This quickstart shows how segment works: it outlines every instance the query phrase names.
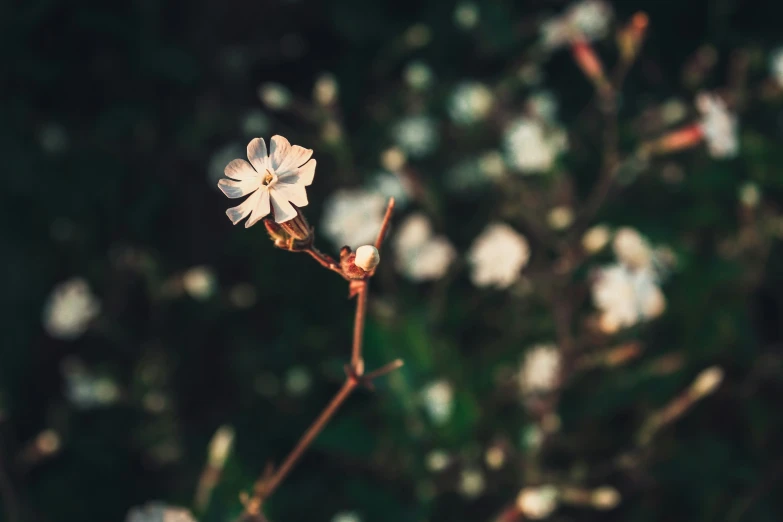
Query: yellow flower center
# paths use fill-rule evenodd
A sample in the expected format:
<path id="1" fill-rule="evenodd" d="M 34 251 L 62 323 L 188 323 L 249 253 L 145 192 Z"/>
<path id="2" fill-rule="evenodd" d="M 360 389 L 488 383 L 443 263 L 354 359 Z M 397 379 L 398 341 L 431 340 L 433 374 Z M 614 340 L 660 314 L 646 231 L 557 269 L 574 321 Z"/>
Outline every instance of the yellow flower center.
<path id="1" fill-rule="evenodd" d="M 262 185 L 266 186 L 271 188 L 277 181 L 278 179 L 277 175 L 273 172 L 267 169 L 265 174 L 262 180 Z"/>

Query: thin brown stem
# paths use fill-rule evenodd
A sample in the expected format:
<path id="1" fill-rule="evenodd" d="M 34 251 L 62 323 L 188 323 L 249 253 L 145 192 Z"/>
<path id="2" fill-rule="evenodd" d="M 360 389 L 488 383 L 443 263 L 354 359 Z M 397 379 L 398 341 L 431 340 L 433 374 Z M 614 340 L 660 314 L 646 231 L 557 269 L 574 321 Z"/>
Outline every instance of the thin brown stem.
<path id="1" fill-rule="evenodd" d="M 305 451 L 324 428 L 331 418 L 359 384 L 358 380 L 349 375 L 341 388 L 326 407 L 303 435 L 295 447 L 269 480 L 260 482 L 254 495 L 258 499 L 265 498 L 271 495 L 299 460 Z"/>
<path id="2" fill-rule="evenodd" d="M 322 266 L 339 274 L 344 277 L 342 270 L 338 264 L 329 256 L 323 253 L 313 246 L 303 250 L 305 252 L 315 259 Z"/>
<path id="3" fill-rule="evenodd" d="M 369 280 L 366 279 L 356 283 L 356 287 L 357 303 L 355 315 L 353 337 L 351 360 L 351 368 L 357 376 L 361 376 L 363 372 L 362 347 L 367 304 Z"/>
<path id="4" fill-rule="evenodd" d="M 404 361 L 401 359 L 397 359 L 375 370 L 367 373 L 363 376 L 362 381 L 366 383 L 372 383 L 373 380 L 377 378 L 385 375 L 395 370 L 400 368 L 404 365 Z"/>
<path id="5" fill-rule="evenodd" d="M 380 252 L 383 243 L 387 232 L 390 225 L 391 218 L 393 213 L 395 202 L 393 197 L 389 199 L 389 200 L 385 214 L 383 219 L 382 224 L 376 239 L 375 244 L 376 249 Z"/>

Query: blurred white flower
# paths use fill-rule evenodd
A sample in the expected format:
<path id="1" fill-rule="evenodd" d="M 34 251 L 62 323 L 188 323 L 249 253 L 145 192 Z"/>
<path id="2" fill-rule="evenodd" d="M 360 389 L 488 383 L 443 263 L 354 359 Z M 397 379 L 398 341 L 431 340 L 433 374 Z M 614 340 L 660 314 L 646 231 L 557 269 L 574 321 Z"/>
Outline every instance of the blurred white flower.
<path id="1" fill-rule="evenodd" d="M 502 154 L 496 150 L 491 150 L 482 154 L 479 158 L 479 169 L 487 178 L 496 179 L 502 177 L 505 172 L 505 163 Z"/>
<path id="2" fill-rule="evenodd" d="M 119 399 L 120 391 L 116 382 L 109 377 L 96 375 L 88 370 L 81 361 L 73 358 L 66 358 L 61 365 L 61 372 L 63 376 L 65 387 L 65 394 L 71 404 L 79 409 L 90 409 L 109 405 L 114 403 Z"/>
<path id="3" fill-rule="evenodd" d="M 551 170 L 559 154 L 567 148 L 567 137 L 561 130 L 548 131 L 540 121 L 532 118 L 522 117 L 513 122 L 508 128 L 504 138 L 508 161 L 510 166 L 524 174 L 542 173 Z"/>
<path id="4" fill-rule="evenodd" d="M 55 122 L 51 122 L 46 124 L 40 129 L 38 138 L 41 148 L 46 152 L 50 154 L 56 154 L 64 152 L 68 148 L 69 142 L 68 134 L 66 128 L 60 124 Z"/>
<path id="5" fill-rule="evenodd" d="M 342 511 L 344 512 L 339 512 L 332 518 L 331 522 L 361 522 L 361 519 L 357 513 L 352 511 Z"/>
<path id="6" fill-rule="evenodd" d="M 549 485 L 544 486 L 532 487 L 527 487 L 521 490 L 517 498 L 517 506 L 521 513 L 530 519 L 537 520 L 547 518 L 557 508 L 558 502 L 558 493 L 556 487 Z"/>
<path id="7" fill-rule="evenodd" d="M 596 508 L 602 510 L 607 510 L 615 508 L 621 502 L 621 496 L 618 490 L 611 486 L 603 486 L 593 490 L 591 493 L 591 504 Z"/>
<path id="8" fill-rule="evenodd" d="M 404 167 L 407 160 L 405 153 L 398 147 L 393 146 L 381 152 L 380 161 L 383 168 L 391 172 L 396 172 Z"/>
<path id="9" fill-rule="evenodd" d="M 329 196 L 325 202 L 323 218 L 321 222 L 323 234 L 328 238 L 339 248 L 346 246 L 353 248 L 374 242 L 382 224 L 387 202 L 384 196 L 361 189 L 339 189 Z"/>
<path id="10" fill-rule="evenodd" d="M 247 156 L 251 163 L 241 159 L 232 160 L 225 168 L 225 176 L 230 179 L 221 179 L 218 184 L 219 188 L 227 197 L 234 199 L 250 195 L 247 199 L 237 207 L 230 208 L 225 212 L 234 225 L 249 216 L 244 226 L 250 227 L 273 211 L 276 223 L 282 223 L 297 217 L 297 211 L 291 204 L 301 207 L 309 205 L 305 188 L 312 183 L 315 172 L 316 160 L 310 158 L 313 151 L 296 145 L 292 145 L 284 137 L 277 135 L 272 137 L 269 154 L 265 142 L 262 138 L 256 138 L 250 141 L 247 147 Z"/>
<path id="11" fill-rule="evenodd" d="M 312 383 L 312 379 L 309 371 L 305 367 L 295 366 L 286 372 L 285 381 L 286 390 L 292 395 L 299 396 L 306 394 L 309 390 Z"/>
<path id="12" fill-rule="evenodd" d="M 282 110 L 289 106 L 291 102 L 292 96 L 289 90 L 281 84 L 269 82 L 261 85 L 258 90 L 258 94 L 261 101 L 271 110 Z"/>
<path id="13" fill-rule="evenodd" d="M 433 74 L 431 69 L 426 63 L 419 61 L 413 61 L 406 66 L 403 75 L 406 82 L 411 88 L 418 90 L 424 90 L 431 86 L 433 79 Z"/>
<path id="14" fill-rule="evenodd" d="M 709 153 L 715 158 L 729 158 L 734 157 L 738 154 L 739 148 L 738 123 L 735 115 L 729 111 L 725 102 L 719 96 L 703 92 L 698 94 L 696 101 L 696 105 L 702 116 L 700 124 Z"/>
<path id="15" fill-rule="evenodd" d="M 612 246 L 615 254 L 620 262 L 632 268 L 642 268 L 650 266 L 653 256 L 653 252 L 647 240 L 635 229 L 628 227 L 622 227 L 616 231 Z"/>
<path id="16" fill-rule="evenodd" d="M 437 449 L 431 451 L 427 454 L 425 463 L 428 470 L 432 472 L 439 472 L 444 470 L 448 466 L 451 461 L 451 458 L 448 453 L 442 450 Z"/>
<path id="17" fill-rule="evenodd" d="M 402 274 L 415 281 L 423 281 L 439 279 L 445 275 L 450 265 L 456 257 L 456 251 L 449 241 L 443 236 L 433 236 L 432 228 L 428 218 L 420 213 L 414 213 L 407 217 L 400 227 L 394 237 L 395 265 Z"/>
<path id="18" fill-rule="evenodd" d="M 144 506 L 131 509 L 126 518 L 126 522 L 196 522 L 196 520 L 186 508 L 171 507 L 159 502 L 150 502 Z"/>
<path id="19" fill-rule="evenodd" d="M 566 205 L 560 205 L 551 209 L 547 216 L 547 222 L 552 229 L 559 231 L 565 230 L 573 223 L 574 215 L 572 208 Z"/>
<path id="20" fill-rule="evenodd" d="M 700 399 L 714 392 L 724 379 L 724 372 L 722 368 L 718 366 L 712 366 L 699 373 L 693 382 L 690 387 L 690 393 L 695 397 Z"/>
<path id="21" fill-rule="evenodd" d="M 479 8 L 474 2 L 462 1 L 457 4 L 453 14 L 454 23 L 460 28 L 466 30 L 472 29 L 479 22 Z"/>
<path id="22" fill-rule="evenodd" d="M 547 50 L 552 50 L 564 46 L 578 36 L 590 41 L 601 39 L 608 35 L 613 15 L 611 6 L 603 0 L 581 0 L 571 6 L 559 16 L 551 18 L 541 25 L 541 38 L 543 47 Z"/>
<path id="23" fill-rule="evenodd" d="M 214 273 L 208 266 L 196 266 L 185 271 L 182 276 L 183 287 L 188 294 L 194 299 L 204 301 L 213 295 L 217 285 Z"/>
<path id="24" fill-rule="evenodd" d="M 253 109 L 244 114 L 241 125 L 243 134 L 248 137 L 265 134 L 269 131 L 271 124 L 269 117 L 264 112 L 259 109 Z M 232 155 L 224 161 L 221 161 L 219 166 L 220 172 L 216 180 L 222 176 L 224 166 L 241 152 Z"/>
<path id="25" fill-rule="evenodd" d="M 651 267 L 640 268 L 635 270 L 621 264 L 607 266 L 601 269 L 592 287 L 592 295 L 595 306 L 601 311 L 600 326 L 605 333 L 613 333 L 622 328 L 630 327 L 641 321 L 657 317 L 664 311 L 666 304 L 664 295 L 658 285 L 657 278 Z"/>
<path id="26" fill-rule="evenodd" d="M 438 131 L 434 120 L 424 115 L 406 117 L 395 125 L 393 133 L 396 144 L 410 157 L 422 157 L 431 153 L 437 146 L 439 140 Z"/>
<path id="27" fill-rule="evenodd" d="M 367 187 L 369 192 L 380 194 L 387 200 L 392 197 L 395 199 L 395 208 L 404 208 L 410 199 L 413 192 L 413 188 L 408 180 L 400 174 L 396 172 L 380 171 L 370 178 Z"/>
<path id="28" fill-rule="evenodd" d="M 426 24 L 418 23 L 408 28 L 404 35 L 404 40 L 406 44 L 412 48 L 418 48 L 423 47 L 430 43 L 432 36 L 432 31 Z"/>
<path id="29" fill-rule="evenodd" d="M 770 71 L 773 78 L 778 84 L 779 86 L 783 87 L 783 47 L 774 50 L 770 55 L 769 61 L 770 67 Z"/>
<path id="30" fill-rule="evenodd" d="M 554 95 L 551 91 L 540 91 L 532 95 L 531 95 L 527 102 L 527 105 L 531 113 L 536 117 L 547 122 L 555 122 L 558 109 L 558 102 Z"/>
<path id="31" fill-rule="evenodd" d="M 683 120 L 688 115 L 688 108 L 682 100 L 677 98 L 670 98 L 661 104 L 660 109 L 660 116 L 663 123 L 665 126 L 673 125 Z"/>
<path id="32" fill-rule="evenodd" d="M 479 497 L 485 488 L 485 480 L 484 475 L 480 469 L 472 468 L 466 468 L 461 471 L 460 475 L 459 490 L 465 497 L 472 498 Z"/>
<path id="33" fill-rule="evenodd" d="M 338 84 L 334 75 L 329 73 L 323 73 L 316 81 L 314 86 L 313 95 L 314 98 L 317 103 L 323 106 L 328 106 L 333 104 L 337 98 L 339 90 Z"/>
<path id="34" fill-rule="evenodd" d="M 372 245 L 364 245 L 356 248 L 354 264 L 365 271 L 370 271 L 377 267 L 380 261 L 380 256 L 376 247 Z"/>
<path id="35" fill-rule="evenodd" d="M 761 192 L 758 185 L 753 182 L 746 182 L 739 188 L 739 198 L 742 205 L 751 208 L 757 207 L 761 199 Z"/>
<path id="36" fill-rule="evenodd" d="M 593 254 L 601 250 L 609 243 L 611 236 L 611 232 L 608 226 L 604 225 L 595 225 L 586 231 L 582 238 L 582 245 L 586 252 L 590 254 Z"/>
<path id="37" fill-rule="evenodd" d="M 72 340 L 82 335 L 88 328 L 91 321 L 99 314 L 101 306 L 99 301 L 92 293 L 87 282 L 81 278 L 73 278 L 55 286 L 50 295 L 44 308 L 43 319 L 44 327 L 51 337 L 66 340 Z"/>
<path id="38" fill-rule="evenodd" d="M 429 384 L 422 390 L 421 395 L 425 409 L 434 423 L 440 425 L 445 424 L 450 418 L 453 412 L 454 404 L 454 393 L 452 385 L 447 381 L 443 380 L 439 380 Z"/>
<path id="39" fill-rule="evenodd" d="M 211 467 L 222 469 L 233 445 L 235 435 L 235 431 L 232 426 L 224 425 L 219 427 L 213 436 L 210 442 L 208 452 L 208 460 Z"/>
<path id="40" fill-rule="evenodd" d="M 457 86 L 450 98 L 448 110 L 451 117 L 454 122 L 461 125 L 469 125 L 474 123 L 483 119 L 489 114 L 494 102 L 494 96 L 491 90 L 484 84 L 477 82 L 463 82 Z"/>
<path id="41" fill-rule="evenodd" d="M 530 255 L 529 245 L 525 237 L 518 233 L 510 226 L 503 223 L 493 223 L 488 225 L 476 239 L 468 252 L 468 260 L 471 265 L 471 280 L 477 286 L 482 287 L 493 286 L 500 289 L 509 288 L 520 276 L 520 271 L 528 262 Z"/>
<path id="42" fill-rule="evenodd" d="M 525 395 L 553 392 L 558 385 L 562 355 L 557 346 L 553 344 L 539 344 L 531 347 L 525 353 L 518 378 L 521 391 Z"/>

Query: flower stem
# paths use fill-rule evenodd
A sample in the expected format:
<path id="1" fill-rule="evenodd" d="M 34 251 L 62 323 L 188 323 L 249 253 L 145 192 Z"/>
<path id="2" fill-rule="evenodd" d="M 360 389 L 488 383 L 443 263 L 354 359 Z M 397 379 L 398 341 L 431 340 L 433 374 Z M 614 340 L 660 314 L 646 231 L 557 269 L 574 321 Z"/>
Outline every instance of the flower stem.
<path id="1" fill-rule="evenodd" d="M 395 202 L 393 197 L 389 199 L 389 200 L 385 214 L 383 219 L 382 224 L 376 239 L 375 244 L 376 249 L 380 252 L 383 243 L 387 232 L 390 225 L 391 218 L 393 213 Z"/>
<path id="2" fill-rule="evenodd" d="M 357 303 L 355 316 L 351 360 L 351 368 L 357 376 L 361 376 L 363 372 L 362 345 L 363 340 L 367 303 L 369 280 L 366 279 L 357 284 L 357 288 L 356 292 L 357 298 Z"/>
<path id="3" fill-rule="evenodd" d="M 359 384 L 357 379 L 349 375 L 341 388 L 326 407 L 303 435 L 295 447 L 269 480 L 260 482 L 256 487 L 255 498 L 265 498 L 271 495 L 299 460 L 305 451 L 320 433 L 332 417 Z"/>
<path id="4" fill-rule="evenodd" d="M 315 259 L 322 266 L 339 274 L 344 277 L 342 270 L 338 264 L 328 255 L 323 253 L 313 246 L 303 250 L 305 252 Z"/>

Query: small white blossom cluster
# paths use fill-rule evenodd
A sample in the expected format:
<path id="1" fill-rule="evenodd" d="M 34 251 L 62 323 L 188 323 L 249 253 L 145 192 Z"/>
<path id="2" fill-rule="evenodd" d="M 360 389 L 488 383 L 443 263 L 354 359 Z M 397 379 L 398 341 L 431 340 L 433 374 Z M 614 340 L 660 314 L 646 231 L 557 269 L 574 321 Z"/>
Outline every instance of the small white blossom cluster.
<path id="1" fill-rule="evenodd" d="M 608 35 L 613 15 L 610 4 L 603 0 L 582 0 L 570 6 L 564 13 L 544 22 L 541 26 L 541 38 L 544 49 L 552 51 L 567 44 L 576 38 L 583 38 L 589 41 L 601 39 Z"/>
<path id="2" fill-rule="evenodd" d="M 528 117 L 521 117 L 510 124 L 506 131 L 504 140 L 507 160 L 511 168 L 523 174 L 540 174 L 550 171 L 559 155 L 567 149 L 568 143 L 567 136 L 563 130 L 557 127 L 547 126 L 539 119 Z"/>
<path id="3" fill-rule="evenodd" d="M 539 344 L 533 346 L 526 351 L 518 376 L 520 388 L 524 396 L 553 392 L 558 385 L 560 369 L 562 362 L 562 354 L 555 344 Z"/>
<path id="4" fill-rule="evenodd" d="M 662 314 L 666 306 L 666 300 L 659 286 L 659 275 L 656 269 L 656 254 L 645 238 L 632 228 L 622 228 L 616 232 L 612 245 L 618 263 L 602 267 L 592 287 L 592 296 L 595 305 L 600 311 L 599 327 L 606 333 L 613 333 L 622 328 L 627 328 L 640 322 L 652 319 Z"/>
<path id="5" fill-rule="evenodd" d="M 101 308 L 100 301 L 93 295 L 87 282 L 81 278 L 73 278 L 57 285 L 52 291 L 44 308 L 43 319 L 44 327 L 49 335 L 55 338 L 65 340 L 72 340 L 78 338 L 88 329 L 90 322 L 98 316 Z"/>
<path id="6" fill-rule="evenodd" d="M 452 386 L 447 380 L 438 380 L 427 385 L 421 392 L 421 397 L 425 409 L 433 422 L 439 425 L 445 424 L 451 417 L 454 407 L 454 391 Z"/>
<path id="7" fill-rule="evenodd" d="M 142 507 L 137 507 L 130 510 L 126 518 L 126 522 L 197 522 L 192 515 L 187 509 L 176 507 L 171 507 L 161 503 L 155 502 L 151 502 Z"/>
<path id="8" fill-rule="evenodd" d="M 437 146 L 439 141 L 439 134 L 435 121 L 426 115 L 408 116 L 398 122 L 393 131 L 393 137 L 397 145 L 409 156 L 413 158 L 418 158 L 426 156 L 433 152 Z"/>
<path id="9" fill-rule="evenodd" d="M 484 84 L 477 82 L 464 82 L 457 86 L 451 97 L 448 110 L 451 117 L 454 122 L 460 125 L 470 125 L 484 119 L 491 111 L 494 101 L 494 96 L 491 90 Z"/>
<path id="10" fill-rule="evenodd" d="M 405 276 L 414 281 L 426 281 L 439 279 L 445 275 L 449 267 L 457 255 L 455 249 L 445 236 L 435 236 L 429 219 L 423 213 L 415 213 L 408 216 L 401 225 L 394 238 L 395 264 L 398 270 Z"/>
<path id="11" fill-rule="evenodd" d="M 517 507 L 522 514 L 526 517 L 533 520 L 540 520 L 549 517 L 558 506 L 558 492 L 556 487 L 548 485 L 533 487 L 527 487 L 521 490 L 517 498 Z"/>
<path id="12" fill-rule="evenodd" d="M 719 96 L 703 92 L 697 96 L 696 103 L 697 108 L 701 114 L 700 126 L 708 149 L 711 156 L 718 159 L 735 157 L 739 151 L 739 142 L 737 117 L 729 111 L 725 102 Z"/>
<path id="13" fill-rule="evenodd" d="M 530 250 L 527 240 L 508 225 L 503 223 L 492 223 L 486 227 L 479 237 L 475 240 L 468 254 L 468 260 L 471 266 L 471 280 L 476 286 L 483 287 L 491 286 L 501 289 L 507 288 L 519 279 L 521 270 L 528 262 L 530 255 Z"/>

